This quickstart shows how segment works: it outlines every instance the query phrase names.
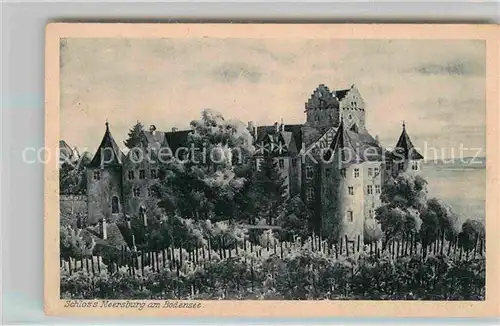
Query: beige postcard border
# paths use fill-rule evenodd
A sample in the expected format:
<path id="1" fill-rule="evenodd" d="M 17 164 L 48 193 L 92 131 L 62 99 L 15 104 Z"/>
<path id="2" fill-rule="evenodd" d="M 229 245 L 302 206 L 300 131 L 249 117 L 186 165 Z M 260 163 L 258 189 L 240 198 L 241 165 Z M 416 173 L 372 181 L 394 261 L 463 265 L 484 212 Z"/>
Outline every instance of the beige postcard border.
<path id="1" fill-rule="evenodd" d="M 498 107 L 499 103 L 498 80 L 500 73 L 498 62 L 499 52 L 499 25 L 383 24 L 148 24 L 92 23 L 52 23 L 47 25 L 46 34 L 45 73 L 45 145 L 53 154 L 58 147 L 60 121 L 59 94 L 59 39 L 66 37 L 86 37 L 175 38 L 198 37 L 229 38 L 314 38 L 365 39 L 475 39 L 486 41 L 487 63 L 487 174 L 486 223 L 488 248 L 486 265 L 487 275 L 486 301 L 478 302 L 384 301 L 201 301 L 203 309 L 164 309 L 146 308 L 142 310 L 123 308 L 64 308 L 64 300 L 60 300 L 59 281 L 59 183 L 57 161 L 54 157 L 46 157 L 45 172 L 45 230 L 44 253 L 45 257 L 44 276 L 45 283 L 44 304 L 46 313 L 52 315 L 146 316 L 265 317 L 388 316 L 436 317 L 441 316 L 500 316 L 499 296 L 500 282 L 499 201 L 498 195 L 499 159 Z"/>

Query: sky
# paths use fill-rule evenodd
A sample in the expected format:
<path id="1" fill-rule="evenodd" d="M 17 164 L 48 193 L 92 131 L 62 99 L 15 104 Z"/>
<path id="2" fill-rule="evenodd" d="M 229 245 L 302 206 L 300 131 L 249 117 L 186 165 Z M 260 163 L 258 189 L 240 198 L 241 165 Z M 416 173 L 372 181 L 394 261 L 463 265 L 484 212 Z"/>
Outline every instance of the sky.
<path id="1" fill-rule="evenodd" d="M 378 135 L 382 144 L 389 148 L 394 146 L 401 132 L 402 121 L 406 121 L 406 128 L 415 146 L 423 150 L 431 147 L 443 152 L 443 157 L 450 157 L 453 149 L 456 156 L 461 146 L 468 148 L 482 148 L 485 156 L 485 42 L 472 40 L 360 40 L 320 39 L 224 39 L 202 38 L 180 39 L 70 38 L 61 41 L 61 138 L 71 145 L 83 150 L 95 151 L 103 136 L 107 119 L 115 139 L 121 148 L 129 130 L 139 119 L 146 127 L 154 123 L 159 130 L 168 131 L 175 127 L 188 130 L 190 120 L 199 119 L 202 109 L 209 108 L 219 111 L 226 117 L 243 121 L 254 121 L 257 125 L 268 124 L 283 120 L 285 124 L 300 124 L 305 122 L 304 104 L 318 84 L 325 84 L 331 89 L 344 89 L 356 84 L 366 104 L 366 125 L 372 136 Z M 465 156 L 474 156 L 477 150 L 465 151 Z"/>

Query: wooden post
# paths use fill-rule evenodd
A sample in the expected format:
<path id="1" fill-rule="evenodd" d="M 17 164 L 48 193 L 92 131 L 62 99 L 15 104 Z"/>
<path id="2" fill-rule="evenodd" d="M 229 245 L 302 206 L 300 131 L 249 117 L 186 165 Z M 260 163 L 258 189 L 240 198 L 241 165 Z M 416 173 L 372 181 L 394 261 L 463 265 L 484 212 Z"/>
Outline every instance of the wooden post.
<path id="1" fill-rule="evenodd" d="M 211 240 L 209 237 L 208 242 L 208 260 L 211 261 Z"/>
<path id="2" fill-rule="evenodd" d="M 97 264 L 99 275 L 101 272 L 101 267 L 100 260 L 100 256 L 96 256 L 97 258 Z"/>
<path id="3" fill-rule="evenodd" d="M 273 241 L 274 247 L 274 253 L 276 256 L 277 252 L 277 248 L 276 241 Z"/>
<path id="4" fill-rule="evenodd" d="M 378 258 L 378 241 L 375 241 L 375 251 L 374 254 L 375 252 L 375 257 Z"/>
<path id="5" fill-rule="evenodd" d="M 92 255 L 91 258 L 91 264 L 92 274 L 95 274 L 94 264 L 94 260 Z"/>
<path id="6" fill-rule="evenodd" d="M 394 239 L 390 242 L 392 242 L 391 245 L 392 248 L 391 253 L 391 258 L 394 258 L 396 254 L 397 257 L 396 250 L 396 241 Z"/>
<path id="7" fill-rule="evenodd" d="M 358 243 L 357 244 L 357 252 L 361 251 L 360 250 L 360 236 L 358 233 L 357 239 Z"/>
<path id="8" fill-rule="evenodd" d="M 372 256 L 373 252 L 373 242 L 370 242 L 370 256 Z"/>
<path id="9" fill-rule="evenodd" d="M 399 241 L 397 241 L 396 257 L 397 259 L 399 256 L 400 252 L 400 248 L 401 242 Z"/>
<path id="10" fill-rule="evenodd" d="M 239 246 L 238 243 L 235 243 L 235 252 L 236 256 L 239 256 L 239 249 L 238 251 Z"/>
<path id="11" fill-rule="evenodd" d="M 72 257 L 69 257 L 68 262 L 69 270 L 69 274 L 72 275 L 71 259 L 71 258 Z"/>
<path id="12" fill-rule="evenodd" d="M 349 256 L 349 252 L 348 239 L 347 235 L 345 235 L 346 250 L 346 254 L 347 258 Z"/>
<path id="13" fill-rule="evenodd" d="M 89 266 L 88 259 L 89 258 L 85 257 L 85 261 L 86 269 L 87 273 L 89 273 Z"/>
<path id="14" fill-rule="evenodd" d="M 267 249 L 268 253 L 269 251 L 269 243 L 270 239 L 269 234 L 271 233 L 267 233 L 267 247 L 266 245 Z"/>
<path id="15" fill-rule="evenodd" d="M 283 242 L 280 242 L 280 258 L 283 259 Z"/>
<path id="16" fill-rule="evenodd" d="M 248 239 L 244 238 L 243 243 L 243 248 L 246 253 L 247 250 L 247 240 Z"/>
<path id="17" fill-rule="evenodd" d="M 142 274 L 140 275 L 144 276 L 144 253 L 142 250 L 140 253 L 141 261 L 140 259 L 141 270 Z"/>

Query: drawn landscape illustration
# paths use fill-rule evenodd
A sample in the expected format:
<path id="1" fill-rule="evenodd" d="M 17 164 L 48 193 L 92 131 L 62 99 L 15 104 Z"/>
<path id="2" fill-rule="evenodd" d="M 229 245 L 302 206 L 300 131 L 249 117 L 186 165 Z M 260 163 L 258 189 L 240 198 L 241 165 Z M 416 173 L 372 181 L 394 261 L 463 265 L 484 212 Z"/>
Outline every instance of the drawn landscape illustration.
<path id="1" fill-rule="evenodd" d="M 62 299 L 335 300 L 485 300 L 485 203 L 486 181 L 485 124 L 485 42 L 475 41 L 295 39 L 193 39 L 65 38 L 60 43 L 60 88 L 61 128 L 59 172 L 60 190 L 60 291 Z"/>

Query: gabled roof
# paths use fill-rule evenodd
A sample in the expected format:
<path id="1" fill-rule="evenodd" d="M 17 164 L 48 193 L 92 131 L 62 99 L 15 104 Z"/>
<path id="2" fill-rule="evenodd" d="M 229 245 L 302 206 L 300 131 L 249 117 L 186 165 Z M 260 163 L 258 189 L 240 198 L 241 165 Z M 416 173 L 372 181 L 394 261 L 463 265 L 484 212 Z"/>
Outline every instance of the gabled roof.
<path id="1" fill-rule="evenodd" d="M 335 90 L 334 93 L 336 97 L 338 100 L 342 100 L 349 92 L 352 89 L 345 89 L 341 90 Z"/>
<path id="2" fill-rule="evenodd" d="M 297 152 L 301 150 L 302 142 L 302 125 L 296 124 L 298 125 L 285 125 L 284 127 L 284 131 L 286 132 L 290 132 L 294 139 L 296 148 L 297 148 Z M 276 127 L 273 125 L 269 126 L 258 126 L 257 129 L 257 141 L 262 141 L 267 134 L 274 133 Z"/>
<path id="3" fill-rule="evenodd" d="M 89 165 L 89 167 L 100 167 L 102 162 L 102 166 L 118 166 L 122 163 L 124 156 L 111 134 L 109 128 L 108 122 L 106 122 L 106 130 L 100 145 L 95 154 L 92 160 Z M 107 157 L 103 157 L 104 154 Z"/>
<path id="4" fill-rule="evenodd" d="M 146 140 L 148 147 L 154 150 L 157 150 L 162 147 L 167 147 L 168 143 L 166 139 L 165 132 L 157 131 L 152 132 L 143 130 L 143 135 Z"/>
<path id="5" fill-rule="evenodd" d="M 403 122 L 403 128 L 402 132 L 394 149 L 392 152 L 392 154 L 395 159 L 400 158 L 398 159 L 405 158 L 403 159 L 419 160 L 424 158 L 414 147 L 406 131 L 405 125 Z"/>
<path id="6" fill-rule="evenodd" d="M 343 119 L 342 120 L 330 145 L 330 151 L 325 151 L 323 159 L 326 161 L 330 161 L 331 157 L 335 152 L 340 151 L 341 159 L 342 163 L 358 163 L 370 161 L 375 162 L 384 160 L 389 153 L 386 149 L 382 148 L 378 142 L 367 132 L 358 132 L 346 130 Z"/>
<path id="7" fill-rule="evenodd" d="M 64 140 L 60 140 L 59 142 L 60 160 L 60 161 L 64 161 L 72 159 L 74 154 L 73 150 Z"/>
<path id="8" fill-rule="evenodd" d="M 329 89 L 328 87 L 321 83 L 313 92 L 308 100 L 305 105 L 306 111 L 310 109 L 328 109 L 338 107 L 338 102 L 333 93 Z"/>

